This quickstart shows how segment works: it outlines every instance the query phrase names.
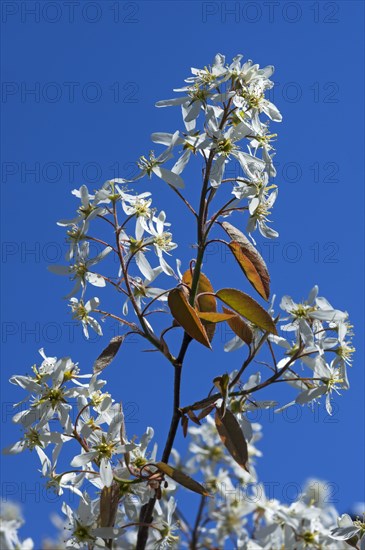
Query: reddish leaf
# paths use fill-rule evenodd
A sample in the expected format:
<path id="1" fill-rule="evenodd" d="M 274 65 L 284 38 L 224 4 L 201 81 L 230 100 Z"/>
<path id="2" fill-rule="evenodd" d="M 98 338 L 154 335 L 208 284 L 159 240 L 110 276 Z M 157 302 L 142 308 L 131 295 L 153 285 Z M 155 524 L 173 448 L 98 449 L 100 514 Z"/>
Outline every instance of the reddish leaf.
<path id="1" fill-rule="evenodd" d="M 236 314 L 232 312 L 228 314 L 227 313 L 211 312 L 198 312 L 198 315 L 200 319 L 211 323 L 218 323 L 220 322 L 227 321 L 233 317 L 237 315 Z"/>
<path id="2" fill-rule="evenodd" d="M 189 420 L 187 416 L 183 415 L 181 418 L 181 424 L 183 432 L 184 439 L 187 435 L 188 431 L 188 424 Z"/>
<path id="3" fill-rule="evenodd" d="M 238 315 L 233 315 L 235 316 L 227 321 L 227 323 L 233 332 L 242 340 L 249 345 L 253 339 L 253 333 L 249 325 Z M 230 309 L 223 307 L 224 312 L 229 313 L 234 313 Z"/>
<path id="4" fill-rule="evenodd" d="M 105 369 L 112 361 L 116 355 L 125 337 L 126 336 L 114 336 L 110 341 L 108 345 L 99 356 L 96 360 L 93 367 L 93 372 L 98 373 Z"/>
<path id="5" fill-rule="evenodd" d="M 179 288 L 176 288 L 169 292 L 168 302 L 171 312 L 174 318 L 191 337 L 208 348 L 211 348 L 209 340 L 205 329 L 200 320 L 196 311 L 189 303 L 183 291 Z"/>
<path id="6" fill-rule="evenodd" d="M 248 449 L 247 444 L 240 426 L 235 416 L 230 410 L 226 410 L 224 415 L 216 408 L 215 419 L 216 428 L 224 445 L 234 460 L 244 469 L 249 472 L 247 467 L 248 457 Z"/>
<path id="7" fill-rule="evenodd" d="M 163 462 L 158 462 L 154 464 L 158 469 L 171 478 L 179 484 L 187 488 L 192 491 L 205 496 L 210 496 L 204 487 L 199 483 L 182 472 Z"/>
<path id="8" fill-rule="evenodd" d="M 257 326 L 266 331 L 273 334 L 277 334 L 277 332 L 275 324 L 268 312 L 259 305 L 253 298 L 237 289 L 227 288 L 219 290 L 216 294 L 216 296 L 231 308 Z"/>
<path id="9" fill-rule="evenodd" d="M 267 300 L 270 294 L 270 278 L 266 264 L 260 254 L 242 232 L 227 222 L 223 222 L 222 226 L 232 240 L 229 246 L 233 253 L 235 258 L 244 272 L 249 281 L 261 296 Z"/>
<path id="10" fill-rule="evenodd" d="M 207 295 L 199 296 L 199 294 L 207 292 L 214 294 L 214 290 L 209 279 L 201 272 L 200 275 L 196 293 L 197 297 L 196 301 L 199 311 L 208 313 L 217 311 L 216 300 L 213 295 Z M 215 324 L 207 322 L 203 322 L 207 332 L 210 343 L 214 336 L 215 328 Z M 193 275 L 189 269 L 183 274 L 183 282 L 191 289 Z"/>

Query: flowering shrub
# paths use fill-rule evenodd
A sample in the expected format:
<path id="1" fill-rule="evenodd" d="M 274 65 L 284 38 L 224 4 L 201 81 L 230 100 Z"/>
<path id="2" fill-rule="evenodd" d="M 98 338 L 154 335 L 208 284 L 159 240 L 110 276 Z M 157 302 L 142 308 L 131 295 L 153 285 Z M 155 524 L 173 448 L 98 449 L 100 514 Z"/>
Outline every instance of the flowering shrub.
<path id="1" fill-rule="evenodd" d="M 351 331 L 347 313 L 333 307 L 314 286 L 306 302 L 298 303 L 284 295 L 279 308 L 270 300 L 270 275 L 253 237 L 257 230 L 266 238 L 277 237 L 269 218 L 279 190 L 274 182 L 274 134 L 268 123 L 282 121 L 280 111 L 264 95 L 273 86 L 271 66 L 261 68 L 250 61 L 243 63 L 241 55 L 226 63 L 224 55 L 217 54 L 211 66 L 193 70 L 177 98 L 157 102 L 157 107 L 181 106 L 183 127 L 174 133 L 154 133 L 151 140 L 164 149 L 157 155 L 153 152 L 137 161 L 140 172 L 131 180 L 111 179 L 92 192 L 84 185 L 73 192 L 79 204 L 75 218 L 57 222 L 66 229 L 69 246 L 66 266 L 52 266 L 51 271 L 68 277 L 74 286 L 68 296 L 72 318 L 79 320 L 86 338 L 91 330 L 102 335 L 102 321 L 117 320 L 126 332 L 115 337 L 86 373 L 70 358 L 47 357 L 41 349 L 42 362 L 34 366 L 31 375 L 14 375 L 10 381 L 26 392 L 21 411 L 13 417 L 23 430 L 21 439 L 6 450 L 10 453 L 36 451 L 47 486 L 60 495 L 70 490 L 80 498 L 77 510 L 64 503 L 59 541 L 45 541 L 44 548 L 107 549 L 186 547 L 190 549 L 209 548 L 273 549 L 365 548 L 365 525 L 345 515 L 338 519 L 336 510 L 326 502 L 326 486 L 312 481 L 291 506 L 265 495 L 264 486 L 256 479 L 255 460 L 262 455 L 256 445 L 261 437 L 261 426 L 246 417 L 251 410 L 274 408 L 277 411 L 294 404 L 315 404 L 324 399 L 328 414 L 335 394 L 349 388 L 346 367 L 351 364 Z M 122 404 L 115 401 L 102 380 L 107 368 L 119 351 L 126 336 L 134 333 L 167 359 L 174 371 L 173 412 L 169 432 L 162 452 L 152 443 L 154 431 L 150 426 L 136 439 L 126 432 Z M 244 353 L 240 369 L 228 369 L 211 382 L 214 388 L 195 403 L 180 404 L 182 376 L 189 346 L 205 346 L 208 350 L 220 345 L 214 341 L 217 323 L 226 323 L 235 337 L 225 344 L 225 351 Z M 180 200 L 197 229 L 196 254 L 187 266 L 175 258 L 177 243 L 174 242 L 169 217 L 153 204 L 151 192 L 138 189 L 146 181 L 157 176 Z M 256 294 L 255 298 L 240 289 L 225 287 L 214 289 L 203 264 L 208 244 L 219 241 L 229 252 Z M 17 531 L 22 521 L 17 514 L 4 513 L 0 548 L 33 548 L 30 540 L 19 541 Z M 189 183 L 185 193 L 184 170 L 193 157 L 199 157 L 204 165 L 199 200 L 196 207 L 189 197 Z M 274 399 L 276 383 L 286 383 L 296 390 L 296 398 L 278 410 L 276 401 L 260 400 L 260 390 L 271 386 Z M 191 526 L 179 505 L 179 495 L 183 491 L 200 494 L 200 504 L 196 518 Z M 88 294 L 107 287 L 123 300 L 116 300 L 115 311 L 102 310 L 100 297 Z M 57 465 L 65 444 L 79 446 L 66 472 Z M 189 438 L 189 457 L 183 457 L 173 447 L 179 428 Z M 225 177 L 227 165 L 234 160 L 241 166 L 242 177 Z M 272 362 L 258 362 L 258 372 L 249 376 L 247 370 L 267 350 Z M 182 334 L 177 351 L 170 342 L 170 332 Z M 90 243 L 98 243 L 102 250 L 96 257 L 89 257 Z M 106 260 L 113 254 L 118 262 Z"/>

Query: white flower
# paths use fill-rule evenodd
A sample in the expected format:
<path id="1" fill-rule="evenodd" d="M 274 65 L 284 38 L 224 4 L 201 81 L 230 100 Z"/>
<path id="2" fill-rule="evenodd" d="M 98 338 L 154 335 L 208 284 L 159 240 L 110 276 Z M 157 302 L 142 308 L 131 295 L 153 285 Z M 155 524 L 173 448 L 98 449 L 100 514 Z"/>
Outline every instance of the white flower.
<path id="1" fill-rule="evenodd" d="M 73 318 L 81 321 L 83 327 L 83 331 L 86 338 L 89 339 L 88 326 L 89 326 L 100 336 L 102 336 L 102 330 L 100 324 L 93 318 L 89 314 L 94 310 L 99 308 L 100 300 L 96 297 L 92 298 L 85 304 L 83 300 L 79 300 L 73 296 L 70 300 L 70 306 L 72 310 Z"/>
<path id="2" fill-rule="evenodd" d="M 83 498 L 83 495 L 79 488 L 84 480 L 85 474 L 79 473 L 68 472 L 64 474 L 56 474 L 56 468 L 58 456 L 61 449 L 61 444 L 55 450 L 52 457 L 53 463 L 51 461 L 40 447 L 36 447 L 37 454 L 41 462 L 42 467 L 41 471 L 43 476 L 47 479 L 46 487 L 54 490 L 57 495 L 63 495 L 63 489 L 67 489 Z"/>
<path id="3" fill-rule="evenodd" d="M 72 194 L 81 199 L 81 205 L 78 209 L 78 216 L 71 220 L 60 220 L 58 223 L 59 226 L 76 226 L 82 221 L 82 227 L 81 229 L 82 233 L 86 233 L 88 229 L 90 221 L 94 219 L 99 215 L 104 214 L 104 208 L 97 206 L 99 200 L 95 200 L 95 195 L 90 195 L 86 186 L 82 185 L 78 190 L 76 189 L 72 191 Z"/>
<path id="4" fill-rule="evenodd" d="M 305 340 L 305 330 L 308 330 L 308 326 L 314 321 L 314 326 L 321 328 L 321 322 L 336 323 L 345 321 L 347 317 L 347 313 L 334 309 L 325 298 L 318 297 L 318 288 L 316 285 L 311 291 L 307 300 L 300 303 L 295 303 L 290 296 L 283 296 L 279 307 L 291 315 L 284 320 L 291 320 L 288 324 L 281 326 L 281 330 L 291 331 L 300 329 L 302 335 Z M 316 324 L 316 320 L 320 322 Z"/>
<path id="5" fill-rule="evenodd" d="M 248 114 L 252 117 L 256 114 L 263 112 L 272 120 L 278 122 L 282 122 L 282 117 L 276 106 L 264 97 L 265 89 L 265 80 L 256 80 L 239 90 L 233 100 L 234 104 L 239 108 L 244 110 L 246 115 Z"/>
<path id="6" fill-rule="evenodd" d="M 112 251 L 112 247 L 107 247 L 98 255 L 93 259 L 88 258 L 89 254 L 89 243 L 87 242 L 81 245 L 78 249 L 74 265 L 68 266 L 52 265 L 47 268 L 52 272 L 59 275 L 68 275 L 71 280 L 75 281 L 75 285 L 71 292 L 66 296 L 68 298 L 74 295 L 82 288 L 82 294 L 84 294 L 87 282 L 96 287 L 105 287 L 106 283 L 104 277 L 94 272 L 90 271 L 90 268 L 101 261 Z"/>
<path id="7" fill-rule="evenodd" d="M 169 252 L 177 247 L 177 244 L 172 241 L 172 233 L 165 231 L 165 224 L 166 215 L 162 210 L 155 220 L 149 220 L 147 230 L 152 237 L 149 238 L 144 242 L 153 244 L 156 254 L 159 259 L 160 265 L 164 273 L 168 275 L 174 275 L 174 271 L 167 263 L 163 257 L 163 253 L 169 254 Z"/>
<path id="8" fill-rule="evenodd" d="M 120 442 L 120 435 L 121 423 L 125 420 L 121 412 L 114 415 L 106 433 L 98 430 L 92 431 L 88 438 L 88 445 L 91 450 L 82 453 L 74 457 L 71 462 L 71 466 L 82 467 L 94 461 L 100 464 L 100 478 L 104 486 L 110 487 L 113 480 L 113 474 L 111 461 L 115 455 L 120 455 L 133 449 L 136 445 L 132 444 L 122 445 Z"/>
<path id="9" fill-rule="evenodd" d="M 0 520 L 0 546 L 1 550 L 33 550 L 34 544 L 31 538 L 28 538 L 23 541 L 19 539 L 18 531 L 24 523 L 19 507 L 13 503 L 1 501 Z"/>
<path id="10" fill-rule="evenodd" d="M 347 340 L 345 339 L 347 335 L 352 335 L 349 325 L 350 324 L 346 322 L 340 321 L 337 326 L 338 338 L 338 342 L 339 346 L 334 350 L 337 355 L 335 362 L 336 367 L 339 364 L 345 366 L 345 364 L 352 366 L 352 354 L 356 351 L 352 344 L 351 340 Z"/>
<path id="11" fill-rule="evenodd" d="M 173 548 L 177 548 L 177 544 L 179 543 L 179 536 L 175 534 L 179 527 L 178 523 L 174 519 L 174 514 L 176 507 L 176 503 L 173 497 L 170 497 L 166 504 L 163 501 L 163 506 L 160 508 L 161 512 L 153 522 L 155 529 L 153 529 L 153 535 L 155 539 L 154 547 L 157 549 Z"/>
<path id="12" fill-rule="evenodd" d="M 155 299 L 158 301 L 167 301 L 167 292 L 163 289 L 152 286 L 152 284 L 158 275 L 162 273 L 162 269 L 160 266 L 153 269 L 151 267 L 151 272 L 149 272 L 149 277 L 144 280 L 138 277 L 131 278 L 130 281 L 133 288 L 133 292 L 137 306 L 138 306 L 140 309 L 146 298 L 150 298 Z M 123 315 L 127 316 L 128 312 L 128 305 L 129 299 L 127 299 L 123 306 Z"/>
<path id="13" fill-rule="evenodd" d="M 202 134 L 193 130 L 191 130 L 178 139 L 174 144 L 183 146 L 183 152 L 172 168 L 172 172 L 179 175 L 183 172 L 190 159 L 191 153 L 195 154 L 198 152 L 202 153 L 205 147 L 207 147 L 210 141 L 204 133 Z M 174 134 L 159 132 L 151 134 L 151 138 L 153 142 L 165 145 L 170 146 L 174 139 Z"/>
<path id="14" fill-rule="evenodd" d="M 135 232 L 137 241 L 142 238 L 143 234 L 147 227 L 147 220 L 153 216 L 153 211 L 150 207 L 152 202 L 151 195 L 151 193 L 147 192 L 136 195 L 131 195 L 125 192 L 117 186 L 117 189 L 121 197 L 123 209 L 127 216 L 136 216 L 136 225 Z"/>
<path id="15" fill-rule="evenodd" d="M 187 130 L 190 131 L 195 128 L 195 122 L 199 115 L 202 108 L 205 108 L 209 99 L 216 102 L 223 101 L 229 97 L 234 95 L 234 92 L 227 94 L 216 93 L 216 88 L 229 78 L 229 74 L 224 66 L 225 57 L 220 54 L 216 54 L 212 68 L 196 69 L 192 69 L 193 76 L 186 79 L 188 85 L 182 88 L 174 89 L 175 92 L 186 92 L 185 96 L 156 102 L 156 107 L 166 107 L 170 106 L 181 105 L 182 109 L 183 119 Z"/>
<path id="16" fill-rule="evenodd" d="M 62 508 L 63 513 L 67 516 L 68 521 L 65 526 L 66 534 L 69 537 L 66 543 L 66 549 L 83 550 L 89 546 L 96 550 L 101 548 L 106 549 L 107 547 L 104 539 L 113 539 L 118 536 L 119 530 L 111 527 L 99 528 L 98 525 L 99 512 L 98 507 L 98 501 L 91 501 L 90 497 L 85 492 L 84 498 L 80 500 L 78 510 L 74 511 L 64 502 Z"/>
<path id="17" fill-rule="evenodd" d="M 338 527 L 331 530 L 330 536 L 332 539 L 344 541 L 348 540 L 354 537 L 358 540 L 360 539 L 365 540 L 365 523 L 358 520 L 353 521 L 348 514 L 343 514 L 337 519 Z M 363 548 L 363 543 L 360 547 Z"/>
<path id="18" fill-rule="evenodd" d="M 16 375 L 10 378 L 10 382 L 17 385 L 26 390 L 31 394 L 22 401 L 22 403 L 31 399 L 30 408 L 19 412 L 13 417 L 13 421 L 21 424 L 25 429 L 29 428 L 32 424 L 37 423 L 37 430 L 42 430 L 53 417 L 57 417 L 62 426 L 66 430 L 71 429 L 69 414 L 72 406 L 67 402 L 84 391 L 82 386 L 67 387 L 66 383 L 79 376 L 77 366 L 72 362 L 70 358 L 63 358 L 56 361 L 52 370 L 46 373 L 39 372 L 34 366 L 33 369 L 35 376 L 26 376 Z"/>
<path id="19" fill-rule="evenodd" d="M 229 71 L 231 76 L 240 83 L 242 87 L 246 86 L 252 83 L 258 82 L 262 82 L 263 88 L 268 89 L 273 87 L 274 83 L 268 79 L 274 72 L 274 67 L 271 65 L 260 69 L 259 65 L 254 63 L 250 60 L 241 65 L 242 55 L 237 55 L 229 67 Z"/>
<path id="20" fill-rule="evenodd" d="M 32 450 L 38 447 L 43 449 L 52 443 L 57 445 L 65 439 L 60 433 L 54 431 L 50 431 L 48 422 L 46 424 L 40 427 L 30 427 L 25 430 L 22 439 L 6 448 L 3 452 L 7 454 L 17 454 L 24 451 L 26 449 Z"/>
<path id="21" fill-rule="evenodd" d="M 250 234 L 258 227 L 261 234 L 267 238 L 274 238 L 278 237 L 278 233 L 266 224 L 271 220 L 268 219 L 271 209 L 277 198 L 278 190 L 276 189 L 267 197 L 254 197 L 249 204 L 249 209 L 250 217 L 247 226 L 247 230 Z"/>
<path id="22" fill-rule="evenodd" d="M 179 132 L 178 131 L 174 134 L 170 145 L 163 153 L 156 158 L 153 151 L 150 152 L 149 159 L 143 156 L 138 160 L 138 166 L 142 171 L 134 178 L 130 181 L 135 181 L 140 179 L 146 175 L 150 178 L 154 174 L 172 186 L 178 188 L 184 188 L 184 182 L 180 176 L 172 171 L 162 167 L 163 164 L 173 157 L 172 150 L 178 140 Z"/>

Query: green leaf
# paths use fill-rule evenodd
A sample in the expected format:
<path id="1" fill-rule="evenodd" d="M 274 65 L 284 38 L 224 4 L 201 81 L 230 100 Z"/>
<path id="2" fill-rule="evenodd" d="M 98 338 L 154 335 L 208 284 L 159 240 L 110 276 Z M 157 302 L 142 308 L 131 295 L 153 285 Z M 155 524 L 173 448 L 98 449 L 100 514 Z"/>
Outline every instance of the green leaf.
<path id="1" fill-rule="evenodd" d="M 216 296 L 231 308 L 242 316 L 244 317 L 260 328 L 272 334 L 277 334 L 277 330 L 274 322 L 268 312 L 259 305 L 253 298 L 239 290 L 230 288 L 220 289 L 216 294 Z"/>
<path id="2" fill-rule="evenodd" d="M 223 416 L 219 409 L 216 409 L 215 420 L 216 428 L 222 442 L 234 460 L 244 469 L 249 472 L 247 467 L 248 457 L 248 449 L 247 444 L 240 426 L 236 418 L 232 412 L 228 408 Z"/>
<path id="3" fill-rule="evenodd" d="M 209 339 L 205 329 L 200 320 L 197 312 L 189 303 L 183 291 L 179 288 L 175 288 L 168 294 L 168 304 L 174 318 L 191 337 L 205 346 L 211 349 Z"/>
<path id="4" fill-rule="evenodd" d="M 229 223 L 227 222 L 222 222 L 222 227 L 232 239 L 232 242 L 228 244 L 235 258 L 251 284 L 264 299 L 268 300 L 270 293 L 270 278 L 266 264 L 260 254 L 243 233 Z"/>
<path id="5" fill-rule="evenodd" d="M 209 312 L 200 312 L 199 310 L 198 314 L 199 318 L 210 323 L 217 323 L 227 321 L 233 317 L 236 316 L 234 312 L 229 313 Z"/>
<path id="6" fill-rule="evenodd" d="M 108 345 L 99 356 L 94 363 L 93 370 L 94 374 L 98 373 L 105 369 L 112 361 L 116 355 L 125 337 L 126 336 L 114 336 L 110 341 Z"/>
<path id="7" fill-rule="evenodd" d="M 192 491 L 204 496 L 210 496 L 204 487 L 199 483 L 182 472 L 163 462 L 158 462 L 154 464 L 157 468 L 179 484 Z"/>
<path id="8" fill-rule="evenodd" d="M 199 311 L 204 312 L 216 312 L 217 310 L 216 299 L 213 294 L 214 294 L 214 290 L 209 279 L 204 273 L 200 273 L 197 289 L 197 293 L 196 303 Z M 208 322 L 203 322 L 210 342 L 212 341 L 214 336 L 215 330 L 215 324 L 211 324 Z M 184 274 L 182 279 L 185 284 L 191 289 L 193 275 L 191 271 L 187 270 Z M 209 292 L 213 295 L 207 295 L 199 296 L 199 294 Z"/>
<path id="9" fill-rule="evenodd" d="M 253 334 L 252 330 L 248 324 L 236 314 L 227 321 L 227 323 L 233 332 L 242 340 L 247 344 L 250 345 L 253 339 Z M 223 307 L 223 311 L 228 314 L 233 313 L 230 309 Z"/>

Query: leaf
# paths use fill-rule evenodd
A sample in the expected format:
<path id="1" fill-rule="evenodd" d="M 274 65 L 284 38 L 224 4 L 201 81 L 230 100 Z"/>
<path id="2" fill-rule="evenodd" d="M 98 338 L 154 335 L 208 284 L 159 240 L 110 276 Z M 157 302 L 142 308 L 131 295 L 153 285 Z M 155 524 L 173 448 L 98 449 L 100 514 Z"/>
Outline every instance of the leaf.
<path id="1" fill-rule="evenodd" d="M 210 496 L 204 487 L 199 483 L 182 472 L 163 462 L 158 462 L 153 464 L 161 471 L 178 483 L 188 489 L 204 496 Z"/>
<path id="2" fill-rule="evenodd" d="M 220 408 L 220 410 L 222 414 L 222 416 L 224 416 L 226 409 L 226 405 L 228 397 L 230 379 L 228 374 L 223 374 L 225 375 L 214 378 L 213 382 L 219 391 L 222 397 L 222 404 Z"/>
<path id="3" fill-rule="evenodd" d="M 243 433 L 237 420 L 233 413 L 228 408 L 225 412 L 224 417 L 218 409 L 216 409 L 215 418 L 216 429 L 224 445 L 234 460 L 244 469 L 249 472 L 247 467 L 248 455 L 248 450 L 247 443 L 244 437 Z"/>
<path id="4" fill-rule="evenodd" d="M 265 288 L 263 281 L 259 274 L 254 265 L 249 258 L 245 253 L 243 248 L 237 241 L 232 241 L 228 245 L 239 265 L 249 281 L 262 298 L 267 300 L 269 296 L 269 291 L 268 287 Z"/>
<path id="5" fill-rule="evenodd" d="M 224 374 L 213 379 L 213 382 L 221 394 L 223 398 L 227 396 L 228 396 L 229 380 L 230 382 L 228 374 Z"/>
<path id="6" fill-rule="evenodd" d="M 253 339 L 253 334 L 252 330 L 248 324 L 244 321 L 237 315 L 228 320 L 227 323 L 233 332 L 242 340 L 247 344 L 250 345 Z M 230 309 L 223 307 L 223 311 L 226 313 L 234 313 Z"/>
<path id="7" fill-rule="evenodd" d="M 199 421 L 200 420 L 201 420 L 210 414 L 215 407 L 215 406 L 216 405 L 212 404 L 202 410 L 197 417 Z"/>
<path id="8" fill-rule="evenodd" d="M 200 311 L 209 312 L 216 312 L 216 300 L 214 296 L 210 296 L 206 295 L 198 297 L 200 293 L 210 292 L 214 295 L 214 290 L 208 277 L 202 273 L 200 273 L 197 289 L 197 300 L 199 307 Z M 187 270 L 184 274 L 182 280 L 190 289 L 192 284 L 193 275 L 191 271 Z"/>
<path id="9" fill-rule="evenodd" d="M 237 289 L 227 288 L 219 290 L 216 294 L 216 296 L 231 308 L 242 316 L 246 318 L 257 326 L 266 331 L 273 334 L 277 334 L 277 330 L 274 322 L 268 312 L 259 305 L 253 298 Z"/>
<path id="10" fill-rule="evenodd" d="M 270 278 L 267 267 L 262 257 L 256 249 L 246 237 L 243 233 L 227 222 L 223 222 L 222 225 L 223 228 L 231 238 L 233 242 L 229 244 L 234 256 L 250 282 L 261 296 L 268 301 L 270 294 Z"/>
<path id="11" fill-rule="evenodd" d="M 198 315 L 201 320 L 203 320 L 207 321 L 211 323 L 217 323 L 227 321 L 237 315 L 233 312 L 228 313 L 210 312 L 198 312 Z"/>
<path id="12" fill-rule="evenodd" d="M 175 288 L 168 294 L 168 304 L 174 318 L 191 337 L 205 346 L 211 349 L 210 343 L 205 329 L 200 320 L 196 311 L 189 303 L 183 291 L 179 288 Z"/>
<path id="13" fill-rule="evenodd" d="M 188 410 L 187 413 L 187 414 L 191 421 L 198 425 L 202 425 L 201 424 L 198 418 L 193 412 L 192 410 Z"/>
<path id="14" fill-rule="evenodd" d="M 112 361 L 116 355 L 125 337 L 126 336 L 114 336 L 110 341 L 108 345 L 99 356 L 94 363 L 93 370 L 94 374 L 99 373 L 107 367 Z"/>
<path id="15" fill-rule="evenodd" d="M 217 310 L 216 300 L 214 296 L 204 295 L 199 297 L 199 294 L 206 292 L 210 292 L 214 295 L 214 290 L 209 279 L 201 272 L 197 288 L 197 298 L 196 302 L 198 307 L 201 312 L 216 312 Z M 209 324 L 209 322 L 203 322 L 210 342 L 211 342 L 214 336 L 215 330 L 215 324 Z M 191 289 L 193 275 L 189 269 L 184 274 L 182 279 L 185 284 Z"/>
<path id="16" fill-rule="evenodd" d="M 188 431 L 188 424 L 189 420 L 187 416 L 183 415 L 181 418 L 181 424 L 183 432 L 184 439 L 185 438 L 186 438 Z"/>

